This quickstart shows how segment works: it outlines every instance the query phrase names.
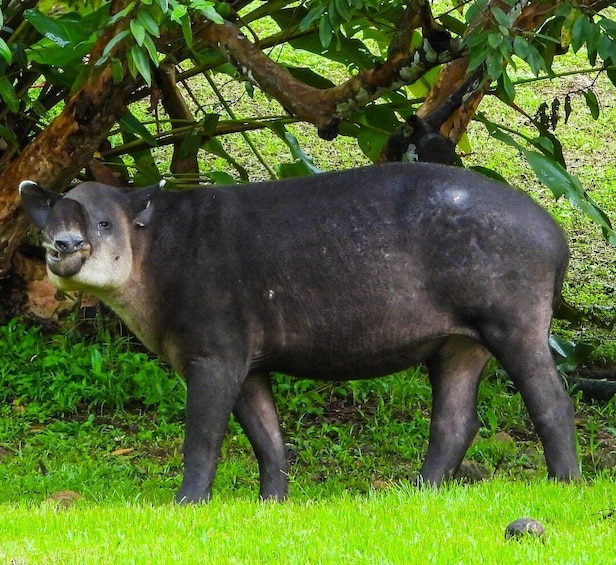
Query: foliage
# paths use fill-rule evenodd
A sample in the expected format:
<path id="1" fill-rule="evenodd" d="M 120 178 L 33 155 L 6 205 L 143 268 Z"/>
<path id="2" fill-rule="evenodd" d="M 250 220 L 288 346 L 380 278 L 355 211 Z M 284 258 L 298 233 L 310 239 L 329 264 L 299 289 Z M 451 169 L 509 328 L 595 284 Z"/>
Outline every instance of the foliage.
<path id="1" fill-rule="evenodd" d="M 75 413 L 78 409 L 119 410 L 137 405 L 147 407 L 156 406 L 161 414 L 182 413 L 185 399 L 185 386 L 180 378 L 162 370 L 158 362 L 144 353 L 130 349 L 124 340 L 113 339 L 108 332 L 100 331 L 95 342 L 90 343 L 77 333 L 70 336 L 43 336 L 39 327 L 26 328 L 21 322 L 14 320 L 5 326 L 0 326 L 0 354 L 4 361 L 0 370 L 0 402 L 9 403 L 18 411 L 25 411 L 35 417 L 39 416 Z"/>
<path id="2" fill-rule="evenodd" d="M 63 110 L 67 96 L 77 94 L 108 66 L 118 86 L 129 76 L 134 80 L 125 112 L 110 132 L 100 132 L 100 148 L 96 156 L 109 171 L 126 182 L 148 183 L 166 176 L 177 186 L 202 180 L 225 183 L 248 180 L 249 162 L 260 161 L 269 177 L 308 174 L 320 171 L 286 126 L 297 119 L 314 123 L 323 137 L 352 136 L 370 159 L 378 159 L 386 143 L 410 115 L 431 116 L 447 103 L 439 95 L 456 93 L 455 86 L 471 75 L 477 77 L 462 103 L 449 109 L 446 117 L 457 111 L 459 128 L 444 124 L 440 131 L 459 144 L 458 153 L 465 154 L 472 149 L 464 132 L 479 100 L 488 92 L 526 117 L 530 113 L 517 105 L 516 90 L 521 83 L 559 80 L 562 75 L 554 63 L 563 54 L 586 52 L 588 63 L 566 71 L 606 76 L 616 82 L 616 27 L 610 2 L 596 1 L 539 3 L 514 0 L 433 1 L 313 0 L 299 3 L 283 0 L 273 2 L 182 0 L 64 2 L 4 0 L 1 5 L 0 58 L 0 132 L 7 147 L 0 159 L 0 172 L 19 157 L 19 152 Z M 533 131 L 510 130 L 493 116 L 479 115 L 494 140 L 515 146 L 557 198 L 563 195 L 597 222 L 609 242 L 616 243 L 616 235 L 607 216 L 568 171 L 561 144 L 552 130 L 562 107 L 567 119 L 572 111 L 571 97 L 580 94 L 596 120 L 602 109 L 592 85 L 579 93 L 567 92 L 552 103 L 552 112 L 530 119 Z M 235 115 L 234 98 L 254 95 L 256 87 L 278 102 L 272 115 Z M 285 143 L 290 154 L 271 165 L 246 131 L 262 129 Z M 248 150 L 241 155 L 231 153 L 225 139 L 240 132 Z M 456 76 L 450 77 L 447 62 L 462 62 Z M 90 165 L 79 177 L 102 175 Z M 115 34 L 106 37 L 105 30 L 114 26 Z"/>

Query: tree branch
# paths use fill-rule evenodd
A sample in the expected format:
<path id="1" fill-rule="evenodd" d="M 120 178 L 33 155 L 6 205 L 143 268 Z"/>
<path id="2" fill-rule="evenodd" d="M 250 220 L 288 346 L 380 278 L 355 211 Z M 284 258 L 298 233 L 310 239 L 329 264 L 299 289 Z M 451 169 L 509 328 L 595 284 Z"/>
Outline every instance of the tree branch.
<path id="1" fill-rule="evenodd" d="M 175 66 L 168 63 L 161 63 L 159 67 L 154 72 L 156 83 L 162 96 L 162 102 L 166 112 L 172 120 L 184 120 L 188 122 L 194 122 L 194 117 L 182 95 L 177 88 Z M 199 169 L 197 157 L 197 149 L 189 154 L 182 156 L 182 140 L 178 140 L 174 145 L 173 154 L 170 169 L 173 174 L 191 174 L 196 177 L 199 175 Z"/>
<path id="2" fill-rule="evenodd" d="M 436 81 L 427 98 L 417 112 L 418 116 L 426 119 L 454 93 L 459 90 L 468 78 L 466 71 L 468 64 L 468 55 L 444 65 L 440 71 Z M 473 92 L 468 92 L 464 102 L 441 127 L 441 133 L 457 143 L 465 132 L 483 97 L 490 87 L 490 81 L 480 80 Z M 562 2 L 525 2 L 521 12 L 514 11 L 516 17 L 513 28 L 517 30 L 531 30 L 536 29 L 549 17 L 553 14 Z M 613 0 L 609 2 L 601 0 L 579 0 L 576 4 L 581 9 L 595 11 L 602 9 L 609 5 L 616 4 Z M 490 24 L 489 10 L 486 10 L 483 16 L 476 21 L 473 26 Z M 491 0 L 490 5 L 504 6 L 499 0 Z"/>
<path id="3" fill-rule="evenodd" d="M 338 133 L 338 123 L 386 92 L 398 89 L 404 84 L 412 84 L 432 68 L 461 56 L 457 44 L 445 33 L 437 32 L 426 38 L 421 46 L 406 56 L 401 56 L 398 47 L 392 50 L 395 60 L 389 59 L 380 67 L 362 72 L 337 86 L 322 90 L 309 86 L 293 77 L 281 66 L 270 59 L 255 45 L 248 40 L 233 23 L 226 22 L 220 25 L 208 23 L 196 32 L 201 40 L 224 51 L 239 71 L 269 95 L 278 100 L 287 111 L 301 120 L 316 124 L 320 137 L 332 140 Z"/>

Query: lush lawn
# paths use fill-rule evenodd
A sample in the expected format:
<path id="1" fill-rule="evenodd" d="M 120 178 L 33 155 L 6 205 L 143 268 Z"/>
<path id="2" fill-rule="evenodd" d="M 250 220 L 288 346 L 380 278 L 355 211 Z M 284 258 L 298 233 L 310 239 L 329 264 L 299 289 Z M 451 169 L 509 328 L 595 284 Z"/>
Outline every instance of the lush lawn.
<path id="1" fill-rule="evenodd" d="M 178 507 L 156 501 L 81 501 L 66 510 L 52 504 L 8 503 L 0 505 L 0 559 L 6 563 L 198 563 L 431 563 L 446 564 L 545 563 L 606 564 L 614 562 L 616 489 L 615 481 L 605 478 L 590 484 L 564 486 L 539 480 L 530 482 L 497 480 L 470 487 L 452 486 L 436 492 L 420 492 L 401 487 L 360 495 L 340 495 L 309 498 L 299 495 L 285 505 L 265 504 L 227 493 L 206 506 Z M 542 539 L 504 540 L 504 530 L 508 523 L 517 518 L 529 516 L 539 520 L 547 531 Z"/>
<path id="2" fill-rule="evenodd" d="M 488 480 L 477 484 L 449 485 L 437 492 L 413 490 L 407 481 L 417 472 L 427 443 L 430 391 L 425 375 L 415 370 L 383 379 L 332 385 L 277 376 L 275 389 L 291 457 L 291 501 L 282 505 L 258 503 L 258 469 L 245 436 L 233 421 L 223 448 L 211 505 L 178 508 L 171 503 L 182 476 L 182 388 L 179 379 L 122 340 L 85 343 L 78 335 L 49 336 L 15 323 L 4 329 L 0 386 L 5 404 L 0 413 L 0 563 L 24 564 L 99 563 L 547 563 L 614 563 L 616 513 L 616 402 L 588 405 L 575 398 L 580 454 L 586 483 L 564 486 L 546 481 L 542 453 L 519 396 L 493 366 L 479 388 L 479 412 L 483 425 L 467 457 L 487 469 Z M 543 540 L 504 541 L 505 526 L 520 517 L 533 517 L 547 529 Z M 57 493 L 71 490 L 77 501 Z"/>

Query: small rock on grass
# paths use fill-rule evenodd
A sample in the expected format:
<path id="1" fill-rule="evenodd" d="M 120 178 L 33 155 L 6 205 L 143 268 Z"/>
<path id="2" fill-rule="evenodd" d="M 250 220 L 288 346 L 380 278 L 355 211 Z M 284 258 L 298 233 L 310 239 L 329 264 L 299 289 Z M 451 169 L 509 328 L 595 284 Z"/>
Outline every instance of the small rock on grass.
<path id="1" fill-rule="evenodd" d="M 460 465 L 454 476 L 454 479 L 470 484 L 479 482 L 490 478 L 491 474 L 489 470 L 482 464 L 476 461 L 464 459 Z"/>
<path id="2" fill-rule="evenodd" d="M 539 538 L 545 534 L 545 530 L 541 523 L 531 518 L 520 518 L 510 523 L 505 530 L 505 539 Z"/>
<path id="3" fill-rule="evenodd" d="M 45 503 L 54 505 L 58 508 L 62 508 L 66 509 L 72 506 L 79 500 L 83 498 L 80 494 L 74 491 L 68 490 L 64 490 L 52 494 L 45 499 Z"/>

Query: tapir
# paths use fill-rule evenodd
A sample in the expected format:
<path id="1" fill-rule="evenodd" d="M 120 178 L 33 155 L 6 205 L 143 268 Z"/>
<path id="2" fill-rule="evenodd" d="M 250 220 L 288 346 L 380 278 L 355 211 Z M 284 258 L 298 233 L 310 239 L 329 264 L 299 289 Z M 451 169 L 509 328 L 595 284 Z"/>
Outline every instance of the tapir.
<path id="1" fill-rule="evenodd" d="M 436 486 L 456 471 L 480 426 L 476 410 L 478 385 L 483 367 L 493 354 L 520 392 L 542 443 L 549 476 L 564 481 L 578 478 L 573 406 L 561 383 L 548 346 L 549 327 L 569 259 L 566 238 L 551 216 L 526 194 L 474 172 L 440 165 L 395 163 L 277 181 L 179 191 L 162 190 L 160 185 L 124 191 L 95 182 L 84 182 L 61 196 L 27 180 L 20 184 L 21 200 L 32 222 L 42 230 L 49 278 L 59 289 L 88 291 L 110 306 L 149 349 L 164 358 L 187 382 L 183 480 L 175 500 L 182 503 L 208 500 L 229 417 L 233 413 L 252 444 L 260 469 L 260 496 L 264 499 L 284 499 L 288 494 L 287 458 L 270 381 L 271 371 L 306 378 L 340 380 L 379 377 L 423 363 L 427 369 L 433 393 L 428 449 L 418 477 L 421 484 Z"/>

